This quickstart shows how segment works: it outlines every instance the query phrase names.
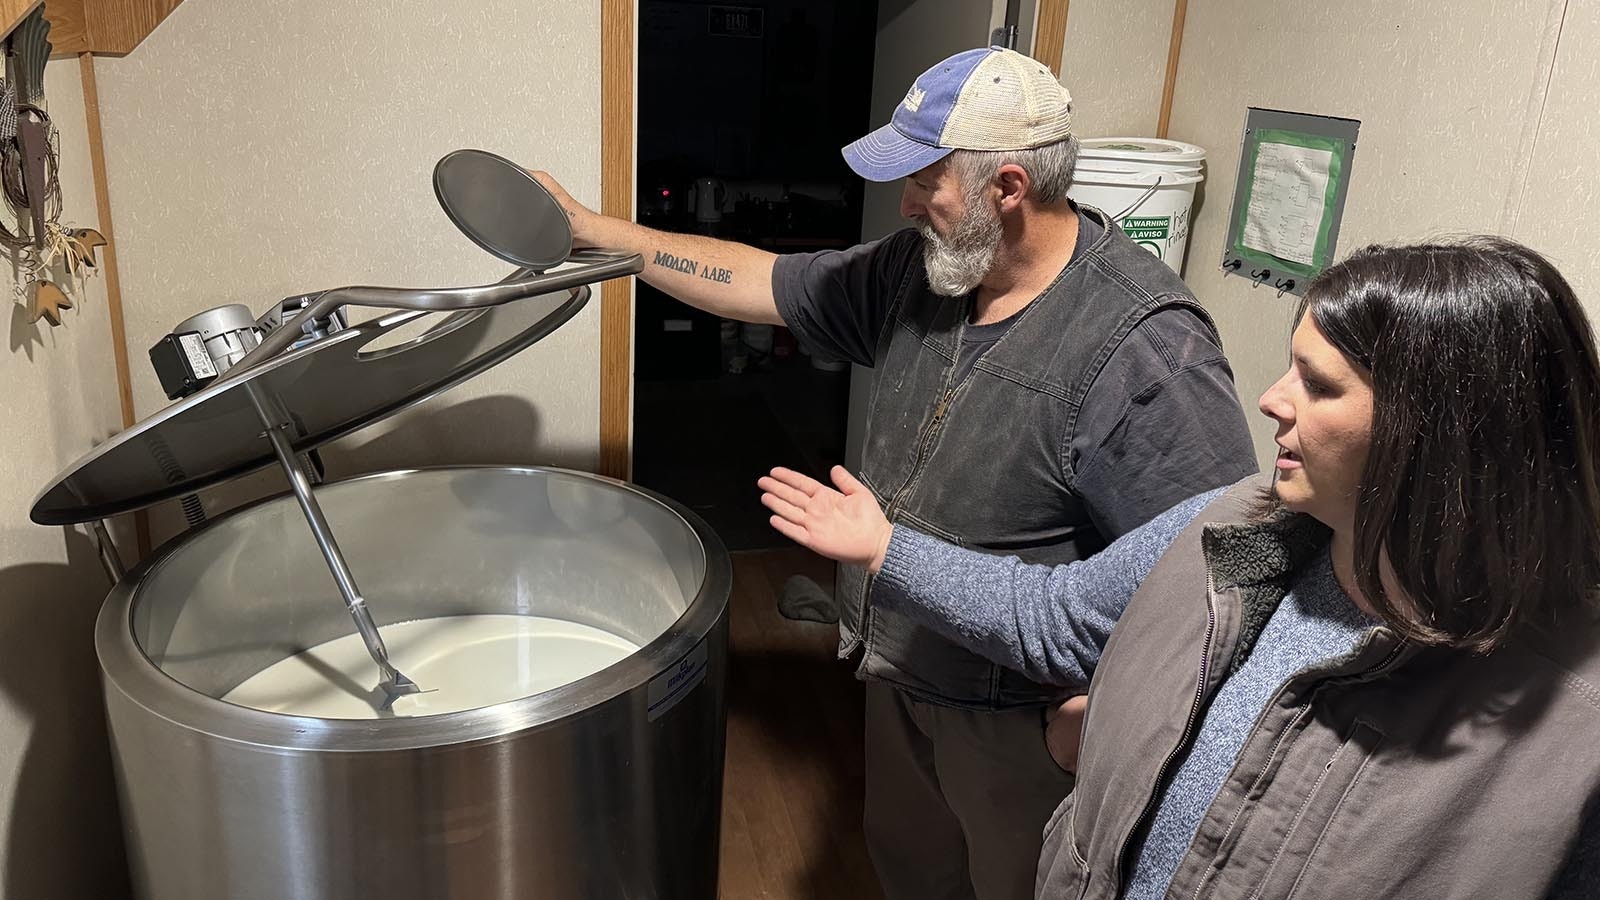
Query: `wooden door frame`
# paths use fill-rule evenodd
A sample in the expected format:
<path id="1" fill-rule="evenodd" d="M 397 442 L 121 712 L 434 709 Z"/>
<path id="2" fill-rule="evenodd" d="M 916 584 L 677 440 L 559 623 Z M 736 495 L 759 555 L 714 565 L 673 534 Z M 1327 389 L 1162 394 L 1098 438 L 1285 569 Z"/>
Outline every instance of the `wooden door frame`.
<path id="1" fill-rule="evenodd" d="M 601 213 L 632 221 L 635 190 L 635 39 L 636 5 L 634 0 L 601 0 Z M 608 280 L 601 285 L 600 385 L 599 420 L 599 473 L 625 480 L 631 475 L 634 278 Z"/>
<path id="2" fill-rule="evenodd" d="M 1037 3 L 1032 56 L 1038 61 L 1044 63 L 1055 76 L 1060 77 L 1066 27 L 1070 0 L 1041 0 Z"/>

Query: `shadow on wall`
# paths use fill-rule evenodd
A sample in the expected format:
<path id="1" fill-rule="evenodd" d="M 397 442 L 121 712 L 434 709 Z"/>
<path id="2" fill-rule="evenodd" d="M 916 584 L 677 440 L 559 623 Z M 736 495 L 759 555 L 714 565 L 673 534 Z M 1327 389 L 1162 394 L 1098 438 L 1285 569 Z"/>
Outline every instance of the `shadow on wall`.
<path id="1" fill-rule="evenodd" d="M 448 392 L 442 399 L 422 405 L 321 449 L 328 481 L 383 471 L 434 466 L 479 464 L 547 466 L 591 471 L 595 464 L 595 448 L 579 446 L 553 446 L 540 443 L 540 412 L 528 399 L 510 395 L 492 395 L 451 403 Z M 258 499 L 288 492 L 287 481 L 275 465 L 202 492 L 206 513 L 213 518 Z M 175 500 L 152 509 L 152 531 L 158 546 L 187 527 Z"/>
<path id="2" fill-rule="evenodd" d="M 330 480 L 364 473 L 427 466 L 480 464 L 545 466 L 590 470 L 594 464 L 594 448 L 553 446 L 540 443 L 541 413 L 529 399 L 512 395 L 490 395 L 452 403 L 447 393 L 440 402 L 426 404 L 327 447 L 322 453 Z"/>
<path id="3" fill-rule="evenodd" d="M 102 691 L 93 643 L 93 624 L 109 587 L 90 539 L 75 530 L 65 529 L 68 563 L 29 563 L 0 570 L 0 689 L 9 708 L 9 740 L 25 735 L 7 827 L 4 897 L 46 900 L 114 900 L 131 896 L 107 737 Z"/>
<path id="4" fill-rule="evenodd" d="M 919 0 L 880 0 L 879 7 L 879 22 L 885 22 L 890 21 L 904 13 Z M 929 60 L 930 65 L 937 60 Z"/>
<path id="5" fill-rule="evenodd" d="M 35 348 L 46 347 L 45 334 L 52 328 L 47 321 L 31 321 L 35 291 L 31 288 L 24 288 L 20 298 L 12 297 L 8 345 L 12 354 L 22 351 L 30 362 L 34 360 Z M 40 277 L 48 280 L 62 288 L 68 297 L 78 308 L 68 307 L 68 311 L 62 314 L 63 322 L 81 314 L 81 298 L 84 293 L 84 284 L 71 276 L 65 269 L 62 260 L 58 257 L 55 263 L 40 273 Z M 0 252 L 0 271 L 8 270 L 9 280 L 5 286 L 10 287 L 25 282 L 20 254 L 15 251 Z"/>
<path id="6" fill-rule="evenodd" d="M 48 327 L 47 323 L 38 323 L 30 322 L 31 311 L 28 306 L 20 302 L 14 300 L 9 304 L 11 308 L 9 339 L 9 349 L 14 354 L 19 351 L 24 352 L 30 362 L 34 360 L 34 348 L 44 346 L 43 329 Z"/>

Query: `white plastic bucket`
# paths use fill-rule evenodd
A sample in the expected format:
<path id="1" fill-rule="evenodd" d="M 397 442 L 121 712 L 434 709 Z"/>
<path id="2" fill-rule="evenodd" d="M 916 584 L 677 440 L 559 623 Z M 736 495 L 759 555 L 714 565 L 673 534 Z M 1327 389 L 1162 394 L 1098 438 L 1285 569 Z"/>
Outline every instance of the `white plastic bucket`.
<path id="1" fill-rule="evenodd" d="M 1196 187 L 1203 179 L 1204 149 L 1194 145 L 1159 138 L 1083 138 L 1074 180 L 1067 194 L 1076 202 L 1096 207 L 1111 217 L 1128 236 L 1181 274 L 1189 231 L 1191 208 Z"/>

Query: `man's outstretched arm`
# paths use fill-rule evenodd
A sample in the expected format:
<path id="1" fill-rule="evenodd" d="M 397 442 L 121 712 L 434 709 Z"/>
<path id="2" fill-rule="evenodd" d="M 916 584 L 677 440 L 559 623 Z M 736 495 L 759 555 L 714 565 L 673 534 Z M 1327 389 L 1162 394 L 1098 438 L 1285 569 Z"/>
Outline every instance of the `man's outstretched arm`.
<path id="1" fill-rule="evenodd" d="M 685 303 L 721 317 L 756 323 L 783 325 L 772 290 L 772 270 L 776 255 L 747 245 L 700 236 L 663 232 L 628 221 L 600 214 L 578 203 L 547 172 L 537 171 L 531 174 L 553 195 L 568 214 L 576 247 L 597 247 L 641 254 L 646 265 L 640 277 L 655 287 Z"/>

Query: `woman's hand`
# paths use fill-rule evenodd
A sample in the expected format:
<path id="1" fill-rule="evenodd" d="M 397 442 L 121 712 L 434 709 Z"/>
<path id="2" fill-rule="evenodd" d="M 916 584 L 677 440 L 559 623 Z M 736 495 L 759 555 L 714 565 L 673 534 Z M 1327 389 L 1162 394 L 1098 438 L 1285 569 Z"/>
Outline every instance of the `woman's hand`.
<path id="1" fill-rule="evenodd" d="M 865 567 L 875 575 L 881 568 L 892 533 L 892 527 L 882 512 L 874 495 L 840 465 L 829 472 L 837 491 L 799 472 L 779 467 L 757 482 L 763 493 L 760 501 L 775 514 L 769 519 L 774 528 L 797 543 L 828 558 Z"/>
<path id="2" fill-rule="evenodd" d="M 1080 745 L 1087 705 L 1087 695 L 1080 695 L 1069 698 L 1058 706 L 1047 707 L 1045 714 L 1046 723 L 1045 732 L 1046 747 L 1054 760 L 1064 771 L 1076 774 Z"/>

